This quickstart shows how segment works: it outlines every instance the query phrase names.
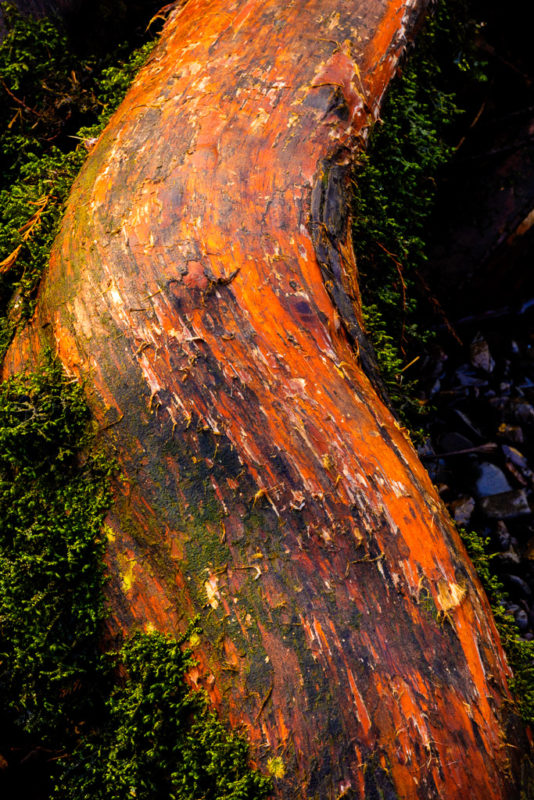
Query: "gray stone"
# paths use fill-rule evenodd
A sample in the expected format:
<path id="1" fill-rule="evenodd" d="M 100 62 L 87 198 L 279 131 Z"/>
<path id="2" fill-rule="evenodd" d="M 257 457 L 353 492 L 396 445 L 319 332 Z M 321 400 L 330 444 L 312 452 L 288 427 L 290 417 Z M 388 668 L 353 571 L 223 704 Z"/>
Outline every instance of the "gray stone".
<path id="1" fill-rule="evenodd" d="M 516 448 L 505 445 L 502 445 L 502 450 L 507 460 L 508 460 L 513 464 L 523 470 L 528 470 L 528 462 L 525 456 L 518 450 Z"/>
<path id="2" fill-rule="evenodd" d="M 495 465 L 489 462 L 481 462 L 476 467 L 477 473 L 474 485 L 474 490 L 477 497 L 482 498 L 505 493 L 510 492 L 512 488 L 507 480 L 505 475 L 501 469 Z"/>
<path id="3" fill-rule="evenodd" d="M 526 581 L 517 575 L 509 574 L 505 578 L 505 585 L 508 590 L 515 595 L 522 595 L 526 600 L 530 600 L 532 596 L 532 591 Z"/>
<path id="4" fill-rule="evenodd" d="M 495 557 L 497 562 L 504 568 L 513 568 L 521 563 L 521 559 L 517 552 L 512 548 L 496 555 Z"/>
<path id="5" fill-rule="evenodd" d="M 512 519 L 532 514 L 527 498 L 525 490 L 521 489 L 520 490 L 507 492 L 482 498 L 479 502 L 479 507 L 482 513 L 489 519 Z"/>
<path id="6" fill-rule="evenodd" d="M 486 381 L 482 380 L 479 373 L 469 365 L 463 364 L 456 370 L 454 374 L 458 384 L 465 387 L 470 386 L 476 386 L 485 385 Z"/>
<path id="7" fill-rule="evenodd" d="M 513 404 L 513 411 L 514 419 L 521 424 L 534 424 L 534 407 L 529 403 L 524 401 L 520 401 Z"/>
<path id="8" fill-rule="evenodd" d="M 461 525 L 466 525 L 469 523 L 475 507 L 475 501 L 473 497 L 461 497 L 452 502 L 450 507 L 452 516 L 457 523 Z"/>
<path id="9" fill-rule="evenodd" d="M 518 627 L 521 633 L 525 633 L 529 627 L 529 620 L 527 612 L 521 609 L 515 613 L 515 620 Z"/>
<path id="10" fill-rule="evenodd" d="M 512 616 L 515 615 L 516 612 L 520 610 L 520 606 L 515 603 L 509 601 L 505 603 L 505 609 L 508 614 Z"/>
<path id="11" fill-rule="evenodd" d="M 495 366 L 495 362 L 491 355 L 488 344 L 482 336 L 478 335 L 471 343 L 470 348 L 470 361 L 473 366 L 486 372 L 491 373 Z"/>

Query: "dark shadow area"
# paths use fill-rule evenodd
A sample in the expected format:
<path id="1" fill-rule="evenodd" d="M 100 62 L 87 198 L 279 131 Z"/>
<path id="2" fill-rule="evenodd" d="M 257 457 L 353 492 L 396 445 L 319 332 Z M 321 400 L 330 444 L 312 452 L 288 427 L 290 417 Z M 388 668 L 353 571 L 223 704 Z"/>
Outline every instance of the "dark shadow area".
<path id="1" fill-rule="evenodd" d="M 487 81 L 460 99 L 460 105 L 468 109 L 458 136 L 456 153 L 450 165 L 442 174 L 433 226 L 426 278 L 452 320 L 471 315 L 519 311 L 534 293 L 534 271 L 531 266 L 534 241 L 534 54 L 529 28 L 529 5 L 522 0 L 506 4 L 474 4 L 473 13 L 486 22 L 477 35 L 477 49 L 481 60 L 486 62 Z"/>
<path id="2" fill-rule="evenodd" d="M 516 691 L 528 719 L 532 713 L 527 696 L 532 686 L 532 654 L 530 642 L 534 642 L 534 269 L 534 51 L 531 40 L 529 6 L 521 0 L 504 5 L 475 3 L 473 12 L 486 22 L 478 31 L 476 47 L 488 78 L 459 101 L 467 111 L 458 130 L 455 156 L 441 172 L 424 273 L 431 296 L 442 309 L 441 316 L 426 317 L 426 324 L 435 331 L 434 344 L 419 358 L 420 402 L 432 409 L 424 426 L 427 438 L 419 453 L 455 521 L 480 543 L 485 542 L 486 589 L 489 580 L 502 584 L 492 596 L 496 609 L 517 626 L 506 643 L 516 639 L 508 653 L 516 673 Z"/>

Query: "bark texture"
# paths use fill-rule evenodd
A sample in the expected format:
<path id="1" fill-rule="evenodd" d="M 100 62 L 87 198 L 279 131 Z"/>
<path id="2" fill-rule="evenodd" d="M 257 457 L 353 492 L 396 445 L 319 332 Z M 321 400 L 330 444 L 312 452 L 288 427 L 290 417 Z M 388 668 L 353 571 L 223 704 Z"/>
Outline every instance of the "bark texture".
<path id="1" fill-rule="evenodd" d="M 276 779 L 277 795 L 286 798 L 397 798 L 462 800 L 516 797 L 505 725 L 510 721 L 508 672 L 488 606 L 460 542 L 407 437 L 379 398 L 366 373 L 377 383 L 362 332 L 356 267 L 351 248 L 348 203 L 351 164 L 424 2 L 392 0 L 191 0 L 173 10 L 159 45 L 93 151 L 75 185 L 31 325 L 18 335 L 6 358 L 5 371 L 14 371 L 35 360 L 44 344 L 51 343 L 69 372 L 85 380 L 89 399 L 104 434 L 117 444 L 122 470 L 109 520 L 110 598 L 117 626 L 177 631 L 199 612 L 205 634 L 196 651 L 201 665 L 191 679 L 205 686 L 231 722 L 246 724 L 257 761 L 283 764 L 286 776 Z"/>

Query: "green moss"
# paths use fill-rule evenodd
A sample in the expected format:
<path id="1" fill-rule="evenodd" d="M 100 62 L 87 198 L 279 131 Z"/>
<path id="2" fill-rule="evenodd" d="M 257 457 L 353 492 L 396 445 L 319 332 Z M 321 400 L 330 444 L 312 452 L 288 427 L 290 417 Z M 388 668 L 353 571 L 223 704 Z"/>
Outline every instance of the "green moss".
<path id="1" fill-rule="evenodd" d="M 418 604 L 423 608 L 430 618 L 432 618 L 436 623 L 441 624 L 443 620 L 433 598 L 433 597 L 428 587 L 422 584 L 418 596 Z"/>
<path id="2" fill-rule="evenodd" d="M 65 379 L 59 365 L 48 357 L 39 371 L 25 379 L 16 377 L 0 385 L 0 610 L 1 710 L 27 733 L 38 735 L 43 742 L 56 746 L 69 740 L 77 720 L 88 714 L 86 688 L 105 666 L 97 645 L 104 613 L 102 594 L 103 580 L 101 529 L 104 514 L 110 502 L 109 477 L 112 462 L 95 449 L 81 461 L 77 454 L 89 444 L 88 414 L 79 385 Z"/>
<path id="3" fill-rule="evenodd" d="M 100 647 L 105 618 L 102 522 L 110 501 L 109 482 L 115 462 L 95 447 L 81 387 L 65 377 L 59 364 L 48 356 L 37 373 L 8 380 L 0 388 L 0 686 L 2 729 L 26 734 L 29 747 L 46 748 L 54 754 L 46 775 L 55 786 L 50 797 L 120 800 L 132 797 L 186 800 L 196 796 L 216 800 L 258 800 L 268 794 L 271 783 L 248 766 L 248 751 L 244 740 L 228 732 L 212 712 L 203 693 L 190 690 L 183 679 L 194 663 L 191 652 L 182 647 L 189 636 L 198 638 L 199 630 L 191 626 L 186 636 L 177 641 L 157 634 L 135 634 L 116 651 L 104 653 Z"/>
<path id="4" fill-rule="evenodd" d="M 460 528 L 460 534 L 489 598 L 501 640 L 514 674 L 511 684 L 511 688 L 516 698 L 519 710 L 524 721 L 529 724 L 534 724 L 534 642 L 525 640 L 520 637 L 514 618 L 503 608 L 506 595 L 503 586 L 492 567 L 492 556 L 488 551 L 489 539 L 483 539 L 478 533 Z"/>
<path id="5" fill-rule="evenodd" d="M 195 663 L 190 650 L 181 647 L 195 629 L 191 627 L 187 635 L 179 642 L 158 634 L 133 636 L 122 648 L 120 656 L 125 672 L 123 682 L 115 687 L 106 704 L 106 714 L 100 729 L 81 744 L 70 757 L 61 761 L 60 772 L 52 797 L 82 800 L 117 800 L 165 798 L 183 800 L 202 797 L 206 800 L 255 800 L 266 796 L 270 788 L 270 781 L 248 767 L 245 740 L 228 733 L 214 714 L 208 710 L 204 693 L 188 690 L 184 678 L 187 671 Z"/>

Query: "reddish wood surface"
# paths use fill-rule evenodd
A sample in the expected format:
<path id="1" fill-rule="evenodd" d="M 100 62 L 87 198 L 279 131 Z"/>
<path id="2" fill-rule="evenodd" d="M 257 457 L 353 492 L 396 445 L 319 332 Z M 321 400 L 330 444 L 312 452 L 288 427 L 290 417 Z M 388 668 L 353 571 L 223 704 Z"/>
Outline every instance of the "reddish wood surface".
<path id="1" fill-rule="evenodd" d="M 286 775 L 276 781 L 277 795 L 286 798 L 516 798 L 507 728 L 511 720 L 506 666 L 488 606 L 458 538 L 408 440 L 369 382 L 373 364 L 361 333 L 357 273 L 350 243 L 348 205 L 350 167 L 423 2 L 331 0 L 191 0 L 171 14 L 160 44 L 96 146 L 75 185 L 31 326 L 19 335 L 8 353 L 5 369 L 12 372 L 36 357 L 45 342 L 51 342 L 68 371 L 83 378 L 96 417 L 117 446 L 123 472 L 109 518 L 110 597 L 117 625 L 175 631 L 200 612 L 205 633 L 196 650 L 201 666 L 192 679 L 203 685 L 232 722 L 246 724 L 258 763 L 281 757 Z"/>

